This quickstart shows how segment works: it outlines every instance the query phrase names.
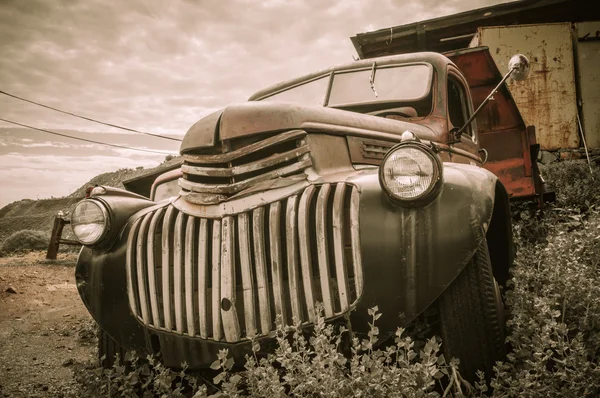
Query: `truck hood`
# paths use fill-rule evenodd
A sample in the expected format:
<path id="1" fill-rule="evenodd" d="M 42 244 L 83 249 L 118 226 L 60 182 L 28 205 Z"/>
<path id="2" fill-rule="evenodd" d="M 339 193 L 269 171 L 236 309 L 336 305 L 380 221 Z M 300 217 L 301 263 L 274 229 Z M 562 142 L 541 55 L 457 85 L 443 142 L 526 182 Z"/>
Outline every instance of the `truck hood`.
<path id="1" fill-rule="evenodd" d="M 334 131 L 338 134 L 370 136 L 381 139 L 382 135 L 400 135 L 407 130 L 411 130 L 423 140 L 435 140 L 435 133 L 427 127 L 418 124 L 331 108 L 306 106 L 288 103 L 266 102 L 252 102 L 235 104 L 202 118 L 191 127 L 186 134 L 181 145 L 180 152 L 185 153 L 198 149 L 214 147 L 220 141 L 263 133 L 283 131 L 293 129 L 303 129 L 309 131 Z"/>

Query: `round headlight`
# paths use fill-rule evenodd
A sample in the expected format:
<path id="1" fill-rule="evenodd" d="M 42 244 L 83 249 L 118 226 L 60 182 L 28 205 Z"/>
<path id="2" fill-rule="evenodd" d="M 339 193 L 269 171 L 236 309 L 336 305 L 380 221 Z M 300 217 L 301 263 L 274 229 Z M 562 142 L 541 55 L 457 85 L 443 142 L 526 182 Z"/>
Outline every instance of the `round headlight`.
<path id="1" fill-rule="evenodd" d="M 98 243 L 108 229 L 108 215 L 106 207 L 97 201 L 93 200 L 83 200 L 77 204 L 71 215 L 71 227 L 76 238 L 79 242 L 85 245 L 91 245 Z"/>
<path id="2" fill-rule="evenodd" d="M 384 158 L 379 172 L 380 182 L 385 191 L 394 199 L 407 202 L 423 200 L 433 194 L 439 192 L 439 187 L 442 177 L 442 170 L 441 163 L 435 154 L 422 144 L 413 143 L 409 144 L 401 144 L 390 150 Z"/>

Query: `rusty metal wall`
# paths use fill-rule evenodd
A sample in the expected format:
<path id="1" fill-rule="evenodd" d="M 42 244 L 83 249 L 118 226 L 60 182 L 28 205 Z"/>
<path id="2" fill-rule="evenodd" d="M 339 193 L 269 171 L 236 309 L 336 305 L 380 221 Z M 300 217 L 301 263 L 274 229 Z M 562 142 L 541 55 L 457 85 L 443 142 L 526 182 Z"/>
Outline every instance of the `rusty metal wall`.
<path id="1" fill-rule="evenodd" d="M 577 121 L 577 104 L 573 49 L 573 35 L 570 23 L 558 23 L 554 24 L 522 25 L 479 28 L 469 47 L 484 45 L 489 47 L 491 55 L 502 73 L 506 72 L 509 58 L 516 53 L 526 54 L 531 63 L 531 72 L 529 78 L 520 82 L 509 79 L 508 86 L 527 125 L 534 125 L 536 129 L 537 139 L 543 149 L 549 150 L 565 148 L 577 148 L 579 144 Z"/>
<path id="2" fill-rule="evenodd" d="M 576 24 L 577 44 L 576 52 L 577 56 L 577 68 L 580 93 L 580 101 L 583 129 L 588 147 L 593 149 L 600 148 L 600 21 L 586 22 Z"/>

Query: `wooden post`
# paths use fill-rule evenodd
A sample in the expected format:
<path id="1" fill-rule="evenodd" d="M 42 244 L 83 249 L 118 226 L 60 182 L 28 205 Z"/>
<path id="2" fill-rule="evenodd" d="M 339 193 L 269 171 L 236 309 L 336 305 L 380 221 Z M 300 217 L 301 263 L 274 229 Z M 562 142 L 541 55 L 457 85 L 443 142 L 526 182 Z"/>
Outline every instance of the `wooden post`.
<path id="1" fill-rule="evenodd" d="M 64 225 L 70 224 L 70 220 L 65 218 L 64 217 L 62 212 L 56 215 L 54 222 L 53 229 L 51 235 L 47 253 L 46 259 L 55 260 L 58 252 L 60 244 L 67 245 L 81 246 L 81 243 L 75 240 L 62 239 L 62 234 Z"/>
<path id="2" fill-rule="evenodd" d="M 60 215 L 56 215 L 53 226 L 49 243 L 46 259 L 56 260 L 59 247 L 59 242 L 62 234 L 63 224 L 63 219 Z"/>

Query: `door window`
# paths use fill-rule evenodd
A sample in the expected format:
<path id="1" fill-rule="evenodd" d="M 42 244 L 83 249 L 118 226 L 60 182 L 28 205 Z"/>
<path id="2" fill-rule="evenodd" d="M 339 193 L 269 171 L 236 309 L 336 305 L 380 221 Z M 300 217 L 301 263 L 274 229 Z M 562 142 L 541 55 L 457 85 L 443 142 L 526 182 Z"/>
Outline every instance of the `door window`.
<path id="1" fill-rule="evenodd" d="M 450 75 L 448 77 L 448 114 L 450 122 L 454 128 L 461 128 L 466 122 L 470 116 L 470 112 L 467 100 L 467 93 L 462 83 Z M 471 125 L 465 129 L 464 134 L 472 137 L 473 135 Z"/>

